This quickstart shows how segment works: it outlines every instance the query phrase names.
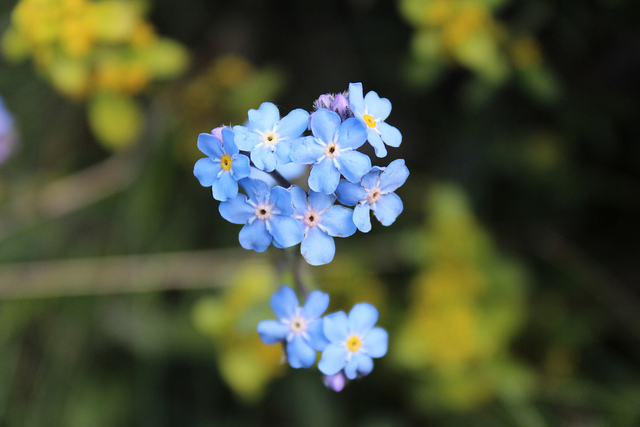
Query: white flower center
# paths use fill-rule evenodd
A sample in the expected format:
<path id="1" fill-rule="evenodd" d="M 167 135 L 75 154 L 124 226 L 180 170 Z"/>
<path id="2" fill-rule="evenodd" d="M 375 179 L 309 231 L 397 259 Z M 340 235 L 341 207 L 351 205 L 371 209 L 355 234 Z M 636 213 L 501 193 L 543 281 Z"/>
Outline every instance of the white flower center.
<path id="1" fill-rule="evenodd" d="M 317 212 L 311 209 L 310 209 L 304 214 L 303 218 L 303 222 L 306 226 L 310 227 L 314 227 L 320 223 L 320 217 L 321 219 L 320 213 Z"/>
<path id="2" fill-rule="evenodd" d="M 340 149 L 339 145 L 335 142 L 330 142 L 332 143 L 329 143 L 325 146 L 324 151 L 325 156 L 332 159 L 338 157 L 340 153 Z"/>
<path id="3" fill-rule="evenodd" d="M 278 143 L 279 139 L 279 135 L 276 133 L 272 131 L 267 131 L 262 134 L 261 140 L 262 144 L 266 147 L 270 147 L 275 145 Z"/>
<path id="4" fill-rule="evenodd" d="M 372 204 L 378 201 L 381 195 L 381 190 L 377 187 L 374 188 L 370 190 L 369 189 L 367 196 L 367 200 L 369 204 Z"/>
<path id="5" fill-rule="evenodd" d="M 270 204 L 266 203 L 260 203 L 255 207 L 255 211 L 254 212 L 256 217 L 261 220 L 269 220 L 273 213 L 273 208 Z"/>
<path id="6" fill-rule="evenodd" d="M 289 326 L 290 330 L 293 334 L 301 334 L 306 332 L 308 325 L 308 320 L 301 315 L 297 314 L 290 318 Z"/>

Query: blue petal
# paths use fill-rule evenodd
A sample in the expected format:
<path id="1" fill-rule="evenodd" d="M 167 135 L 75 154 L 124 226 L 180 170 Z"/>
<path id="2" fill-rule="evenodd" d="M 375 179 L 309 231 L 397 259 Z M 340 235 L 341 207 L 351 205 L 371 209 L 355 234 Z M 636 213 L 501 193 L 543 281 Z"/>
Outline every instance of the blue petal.
<path id="1" fill-rule="evenodd" d="M 385 120 L 389 115 L 392 109 L 392 105 L 390 101 L 386 98 L 380 98 L 378 94 L 374 91 L 368 92 L 364 98 L 364 103 L 366 107 L 367 112 L 378 122 Z"/>
<path id="2" fill-rule="evenodd" d="M 354 209 L 353 217 L 353 221 L 358 229 L 359 230 L 364 233 L 368 233 L 371 229 L 370 208 L 368 204 L 361 205 L 357 205 Z"/>
<path id="3" fill-rule="evenodd" d="M 308 210 L 307 200 L 307 196 L 304 190 L 300 186 L 294 185 L 287 190 L 291 193 L 291 201 L 295 214 L 301 215 Z"/>
<path id="4" fill-rule="evenodd" d="M 326 144 L 334 141 L 340 127 L 341 120 L 338 114 L 332 111 L 325 109 L 320 109 L 315 112 L 312 117 L 310 122 L 312 134 L 321 141 Z"/>
<path id="5" fill-rule="evenodd" d="M 221 132 L 223 139 L 223 149 L 228 156 L 233 156 L 239 153 L 239 150 L 237 146 L 234 141 L 235 135 L 232 130 L 227 128 L 223 128 Z"/>
<path id="6" fill-rule="evenodd" d="M 256 144 L 260 142 L 259 135 L 252 131 L 248 128 L 240 125 L 236 125 L 233 129 L 234 135 L 234 141 L 236 145 L 239 150 L 249 151 L 253 149 Z"/>
<path id="7" fill-rule="evenodd" d="M 248 157 L 244 155 L 238 154 L 232 160 L 231 171 L 235 180 L 237 181 L 241 179 L 245 178 L 249 176 L 251 171 L 250 162 Z"/>
<path id="8" fill-rule="evenodd" d="M 350 83 L 349 88 L 349 97 L 350 107 L 353 112 L 357 115 L 363 113 L 364 109 L 363 88 L 362 83 Z"/>
<path id="9" fill-rule="evenodd" d="M 318 364 L 318 368 L 324 375 L 334 375 L 341 371 L 345 365 L 348 351 L 344 345 L 332 344 L 327 345 L 322 354 L 320 362 Z"/>
<path id="10" fill-rule="evenodd" d="M 283 165 L 287 164 L 291 162 L 290 154 L 291 146 L 291 141 L 280 141 L 275 147 L 275 156 L 279 164 Z"/>
<path id="11" fill-rule="evenodd" d="M 272 188 L 270 192 L 270 198 L 271 202 L 275 205 L 282 215 L 288 216 L 293 214 L 294 210 L 292 204 L 292 196 L 290 192 L 282 187 L 278 186 Z"/>
<path id="12" fill-rule="evenodd" d="M 263 343 L 268 345 L 272 345 L 278 342 L 286 341 L 287 336 L 290 330 L 289 326 L 279 321 L 273 320 L 266 320 L 258 323 L 257 331 Z"/>
<path id="13" fill-rule="evenodd" d="M 404 159 L 397 159 L 390 163 L 380 176 L 380 189 L 384 192 L 390 192 L 394 191 L 405 183 L 409 175 L 409 171 L 405 164 Z"/>
<path id="14" fill-rule="evenodd" d="M 219 201 L 224 201 L 235 198 L 238 193 L 238 186 L 237 182 L 231 174 L 230 172 L 226 171 L 221 174 L 217 180 L 213 183 L 212 188 L 213 198 Z"/>
<path id="15" fill-rule="evenodd" d="M 324 156 L 324 147 L 319 143 L 317 141 L 315 137 L 309 136 L 308 137 L 300 138 L 294 141 L 290 153 L 291 160 L 296 163 L 301 164 L 314 164 L 321 158 Z"/>
<path id="16" fill-rule="evenodd" d="M 360 375 L 368 375 L 373 369 L 374 364 L 372 358 L 363 352 L 359 352 L 352 357 L 357 365 L 357 373 Z"/>
<path id="17" fill-rule="evenodd" d="M 325 210 L 335 204 L 336 196 L 332 194 L 328 194 L 317 192 L 311 190 L 309 193 L 308 202 L 309 207 L 314 210 L 320 212 Z"/>
<path id="18" fill-rule="evenodd" d="M 333 206 L 322 214 L 320 225 L 326 231 L 328 235 L 335 237 L 348 237 L 354 234 L 356 230 L 356 226 L 353 221 L 353 210 L 350 209 L 343 206 Z"/>
<path id="19" fill-rule="evenodd" d="M 381 195 L 379 200 L 372 207 L 375 215 L 382 224 L 382 225 L 387 226 L 391 225 L 396 219 L 403 209 L 403 204 L 401 198 L 394 193 L 390 193 Z"/>
<path id="20" fill-rule="evenodd" d="M 364 175 L 360 182 L 363 188 L 372 189 L 378 186 L 380 182 L 380 178 L 381 172 L 387 168 L 381 168 L 377 166 L 373 166 L 371 171 Z"/>
<path id="21" fill-rule="evenodd" d="M 326 158 L 320 162 L 314 165 L 311 170 L 308 181 L 309 186 L 312 190 L 329 194 L 333 193 L 335 191 L 340 180 L 340 173 L 334 164 L 332 159 Z"/>
<path id="22" fill-rule="evenodd" d="M 222 141 L 216 137 L 208 133 L 200 133 L 197 140 L 197 145 L 198 149 L 208 156 L 215 159 L 220 159 L 224 154 L 222 147 Z"/>
<path id="23" fill-rule="evenodd" d="M 355 206 L 359 201 L 366 200 L 367 196 L 367 192 L 360 184 L 356 183 L 352 183 L 345 180 L 341 180 L 337 188 L 336 192 L 338 200 L 343 204 L 349 206 Z"/>
<path id="24" fill-rule="evenodd" d="M 379 158 L 384 158 L 387 154 L 387 150 L 379 134 L 373 129 L 367 129 L 367 138 L 370 145 L 374 148 L 376 156 Z"/>
<path id="25" fill-rule="evenodd" d="M 374 358 L 378 358 L 383 356 L 387 353 L 388 347 L 388 335 L 387 331 L 380 327 L 376 327 L 372 329 L 363 337 L 362 342 L 363 349 L 365 350 L 368 355 Z"/>
<path id="26" fill-rule="evenodd" d="M 267 183 L 263 181 L 256 179 L 248 178 L 244 178 L 246 179 L 239 180 L 239 184 L 243 187 L 249 199 L 255 202 L 261 202 L 265 201 L 268 197 L 270 193 L 270 189 Z"/>
<path id="27" fill-rule="evenodd" d="M 379 122 L 377 126 L 380 136 L 384 143 L 390 146 L 395 147 L 399 147 L 402 141 L 402 135 L 398 129 L 390 125 L 385 122 Z"/>
<path id="28" fill-rule="evenodd" d="M 313 290 L 308 296 L 303 307 L 302 312 L 305 317 L 309 319 L 318 318 L 325 312 L 328 307 L 330 298 L 328 294 L 318 290 Z"/>
<path id="29" fill-rule="evenodd" d="M 317 320 L 310 322 L 308 326 L 307 333 L 309 338 L 308 341 L 311 346 L 316 350 L 323 351 L 329 343 L 329 342 L 324 335 L 323 328 L 323 319 L 317 319 Z"/>
<path id="30" fill-rule="evenodd" d="M 262 131 L 272 130 L 277 122 L 280 120 L 279 111 L 277 107 L 272 103 L 268 102 L 263 102 L 257 110 L 253 109 L 249 109 L 248 116 L 250 125 L 253 130 Z"/>
<path id="31" fill-rule="evenodd" d="M 316 356 L 315 351 L 306 341 L 302 336 L 299 335 L 294 337 L 292 341 L 287 344 L 286 348 L 288 361 L 292 368 L 308 368 L 313 365 Z"/>
<path id="32" fill-rule="evenodd" d="M 245 225 L 241 230 L 239 234 L 239 241 L 242 247 L 246 249 L 251 249 L 257 252 L 264 252 L 270 244 L 272 240 L 272 236 L 267 230 L 265 221 L 257 220 L 250 224 Z"/>
<path id="33" fill-rule="evenodd" d="M 363 153 L 356 151 L 344 151 L 338 158 L 338 163 L 341 173 L 348 181 L 356 183 L 371 169 L 371 161 L 369 157 Z"/>
<path id="34" fill-rule="evenodd" d="M 219 211 L 222 217 L 228 221 L 235 224 L 246 224 L 255 214 L 255 208 L 247 203 L 247 199 L 245 195 L 239 193 L 236 197 L 227 201 L 220 203 L 219 207 Z"/>
<path id="35" fill-rule="evenodd" d="M 221 170 L 220 162 L 216 162 L 209 157 L 200 159 L 195 163 L 193 172 L 196 177 L 199 181 L 202 186 L 206 187 L 211 186 L 216 179 Z"/>
<path id="36" fill-rule="evenodd" d="M 277 133 L 282 137 L 292 139 L 299 137 L 307 128 L 309 123 L 309 113 L 302 109 L 298 108 L 290 112 L 285 117 L 281 119 L 277 127 Z"/>
<path id="37" fill-rule="evenodd" d="M 269 220 L 270 226 L 270 231 L 273 237 L 282 248 L 288 248 L 301 242 L 303 237 L 303 232 L 299 221 L 290 216 L 276 215 Z"/>
<path id="38" fill-rule="evenodd" d="M 354 305 L 349 314 L 348 319 L 352 334 L 353 333 L 363 336 L 373 328 L 379 317 L 378 310 L 372 305 L 368 303 L 361 303 Z"/>
<path id="39" fill-rule="evenodd" d="M 311 227 L 308 232 L 301 245 L 301 253 L 308 263 L 315 266 L 329 263 L 333 260 L 335 253 L 335 244 L 333 238 L 329 236 L 319 229 L 319 227 Z"/>
<path id="40" fill-rule="evenodd" d="M 347 316 L 342 310 L 328 315 L 324 317 L 324 333 L 328 340 L 334 343 L 342 343 L 346 340 L 349 333 L 349 324 Z"/>
<path id="41" fill-rule="evenodd" d="M 279 290 L 272 295 L 270 302 L 271 307 L 278 319 L 289 319 L 294 315 L 299 302 L 296 294 L 294 290 L 286 285 L 282 285 Z"/>
<path id="42" fill-rule="evenodd" d="M 261 144 L 255 147 L 251 152 L 250 156 L 252 161 L 257 168 L 265 171 L 270 172 L 274 170 L 277 164 L 275 154 L 270 147 L 268 148 Z"/>
<path id="43" fill-rule="evenodd" d="M 356 378 L 357 376 L 357 369 L 358 365 L 357 360 L 356 358 L 352 357 L 346 364 L 344 368 L 345 375 L 348 379 L 352 380 Z"/>
<path id="44" fill-rule="evenodd" d="M 345 120 L 340 126 L 338 140 L 339 146 L 343 149 L 355 149 L 363 145 L 367 139 L 367 127 L 358 119 L 354 117 Z"/>

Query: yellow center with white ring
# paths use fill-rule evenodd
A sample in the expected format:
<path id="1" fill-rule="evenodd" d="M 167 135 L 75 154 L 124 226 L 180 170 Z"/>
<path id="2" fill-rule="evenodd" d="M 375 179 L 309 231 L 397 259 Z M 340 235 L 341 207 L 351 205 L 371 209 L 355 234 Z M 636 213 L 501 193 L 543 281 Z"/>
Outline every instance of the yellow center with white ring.
<path id="1" fill-rule="evenodd" d="M 349 352 L 354 353 L 358 351 L 361 348 L 362 344 L 361 338 L 356 335 L 352 335 L 347 339 L 346 344 L 346 346 L 349 351 Z"/>
<path id="2" fill-rule="evenodd" d="M 262 144 L 266 147 L 270 147 L 275 145 L 278 143 L 279 137 L 275 132 L 271 131 L 267 131 L 262 135 L 261 140 Z"/>
<path id="3" fill-rule="evenodd" d="M 223 171 L 227 171 L 231 169 L 232 164 L 232 160 L 230 156 L 225 154 L 221 159 L 220 164 Z"/>

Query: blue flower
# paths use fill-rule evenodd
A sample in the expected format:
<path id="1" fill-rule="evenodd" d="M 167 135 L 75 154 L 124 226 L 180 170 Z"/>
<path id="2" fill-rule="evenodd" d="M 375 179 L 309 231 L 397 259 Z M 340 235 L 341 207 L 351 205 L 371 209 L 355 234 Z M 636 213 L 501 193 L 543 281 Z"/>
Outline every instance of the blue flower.
<path id="1" fill-rule="evenodd" d="M 320 291 L 313 291 L 309 294 L 303 307 L 299 307 L 296 293 L 289 287 L 284 285 L 271 297 L 271 307 L 279 320 L 264 320 L 258 325 L 257 330 L 263 343 L 270 345 L 280 342 L 286 342 L 286 353 L 289 364 L 294 368 L 309 368 L 315 361 L 316 355 L 315 350 L 322 351 L 328 343 L 324 336 L 321 316 L 329 305 L 329 295 Z"/>
<path id="2" fill-rule="evenodd" d="M 278 163 L 283 164 L 290 163 L 290 151 L 292 142 L 301 136 L 308 126 L 309 113 L 301 109 L 294 110 L 281 119 L 278 108 L 271 102 L 263 102 L 258 110 L 252 109 L 248 111 L 249 127 L 235 125 L 234 130 L 236 132 L 235 141 L 240 150 L 250 151 L 251 160 L 257 168 L 269 172 L 273 171 Z"/>
<path id="3" fill-rule="evenodd" d="M 348 237 L 355 233 L 356 227 L 352 219 L 353 211 L 343 206 L 334 205 L 336 198 L 333 194 L 329 195 L 322 193 L 315 192 L 311 190 L 308 197 L 302 188 L 298 186 L 294 186 L 289 189 L 292 195 L 292 202 L 294 209 L 294 217 L 300 222 L 304 235 L 301 245 L 301 253 L 310 265 L 321 265 L 331 262 L 335 253 L 335 245 L 333 237 Z"/>
<path id="4" fill-rule="evenodd" d="M 392 107 L 390 101 L 385 98 L 380 98 L 376 92 L 370 91 L 363 99 L 363 90 L 362 83 L 351 83 L 349 86 L 349 96 L 350 106 L 354 116 L 360 120 L 367 127 L 367 138 L 369 142 L 374 149 L 377 157 L 381 158 L 387 155 L 385 144 L 393 147 L 397 147 L 401 144 L 402 136 L 398 129 L 387 124 L 384 120 L 389 116 Z"/>
<path id="5" fill-rule="evenodd" d="M 230 200 L 220 203 L 219 210 L 222 217 L 235 224 L 245 224 L 239 235 L 239 242 L 243 248 L 263 252 L 273 242 L 277 247 L 284 248 L 292 246 L 301 242 L 303 236 L 303 232 L 298 221 L 292 217 L 293 211 L 290 192 L 278 185 L 271 190 L 265 181 L 247 178 L 238 181 L 249 197 L 241 194 Z"/>
<path id="6" fill-rule="evenodd" d="M 198 160 L 194 167 L 194 173 L 203 187 L 211 186 L 214 199 L 224 201 L 235 197 L 238 193 L 238 180 L 248 177 L 250 173 L 250 165 L 249 158 L 241 154 L 234 142 L 234 133 L 229 129 L 221 129 L 222 140 L 211 134 L 201 133 L 198 138 L 197 147 L 209 157 Z"/>
<path id="7" fill-rule="evenodd" d="M 366 303 L 360 303 L 353 306 L 348 316 L 342 311 L 325 316 L 323 323 L 323 329 L 325 336 L 330 342 L 323 351 L 318 367 L 323 374 L 330 376 L 335 375 L 343 370 L 346 377 L 351 380 L 357 377 L 369 374 L 373 368 L 373 358 L 379 358 L 387 354 L 388 342 L 388 333 L 384 329 L 374 326 L 378 319 L 378 311 L 373 305 Z"/>
<path id="8" fill-rule="evenodd" d="M 357 118 L 349 118 L 342 122 L 340 117 L 337 113 L 324 109 L 320 109 L 311 116 L 310 124 L 313 135 L 297 141 L 293 146 L 291 152 L 291 158 L 295 163 L 306 164 L 313 164 L 308 181 L 309 187 L 315 191 L 330 194 L 335 191 L 339 183 L 341 174 L 351 182 L 358 182 L 363 175 L 371 168 L 371 162 L 368 156 L 355 150 L 366 142 L 366 129 Z"/>
<path id="9" fill-rule="evenodd" d="M 337 190 L 337 197 L 342 204 L 355 207 L 353 214 L 353 220 L 358 229 L 362 232 L 367 232 L 371 230 L 370 210 L 373 210 L 374 214 L 383 225 L 387 226 L 393 223 L 404 207 L 401 199 L 393 192 L 404 183 L 410 174 L 403 159 L 394 160 L 387 168 L 374 167 L 361 179 L 360 183 L 356 184 L 343 180 L 339 184 Z"/>
<path id="10" fill-rule="evenodd" d="M 3 100 L 0 97 L 0 164 L 2 164 L 10 155 L 17 137 L 14 125 L 13 117 L 5 107 Z"/>

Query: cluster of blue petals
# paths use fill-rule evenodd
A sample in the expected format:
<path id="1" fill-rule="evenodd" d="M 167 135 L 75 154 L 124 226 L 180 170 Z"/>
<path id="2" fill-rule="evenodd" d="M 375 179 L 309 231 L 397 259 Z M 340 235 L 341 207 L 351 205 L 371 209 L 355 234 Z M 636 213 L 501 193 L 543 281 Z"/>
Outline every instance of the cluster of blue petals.
<path id="1" fill-rule="evenodd" d="M 329 295 L 317 290 L 310 293 L 301 308 L 294 290 L 284 285 L 271 297 L 271 306 L 278 319 L 261 321 L 257 329 L 262 341 L 268 345 L 284 343 L 288 362 L 294 368 L 309 368 L 315 363 L 317 350 L 322 354 L 317 368 L 325 375 L 325 384 L 336 391 L 342 390 L 348 380 L 368 375 L 373 369 L 373 359 L 383 357 L 388 351 L 388 333 L 382 328 L 374 326 L 378 319 L 378 311 L 373 305 L 366 303 L 355 304 L 348 315 L 341 311 L 322 317 L 329 304 Z"/>
<path id="2" fill-rule="evenodd" d="M 241 247 L 263 252 L 272 244 L 280 249 L 300 244 L 300 251 L 309 264 L 320 265 L 331 262 L 335 254 L 334 237 L 349 237 L 357 231 L 368 232 L 371 228 L 370 212 L 385 226 L 392 224 L 403 210 L 402 200 L 393 192 L 406 182 L 409 172 L 403 160 L 395 160 L 388 167 L 373 166 L 370 156 L 358 150 L 368 142 L 379 158 L 387 156 L 386 146 L 398 147 L 402 139 L 401 132 L 385 122 L 391 111 L 391 102 L 372 91 L 363 96 L 362 83 L 350 83 L 348 93 L 335 95 L 322 94 L 314 104 L 315 110 L 310 114 L 302 109 L 296 109 L 281 118 L 279 108 L 270 102 L 263 102 L 259 108 L 249 110 L 247 123 L 232 128 L 222 127 L 199 135 L 197 146 L 207 156 L 195 162 L 194 173 L 202 185 L 212 187 L 213 198 L 220 201 L 219 213 L 230 222 L 243 225 L 239 237 Z M 290 184 L 282 175 L 292 164 L 309 169 L 309 174 L 304 187 Z M 278 185 L 271 187 L 265 177 L 274 176 Z M 239 193 L 240 186 L 246 194 Z"/>

